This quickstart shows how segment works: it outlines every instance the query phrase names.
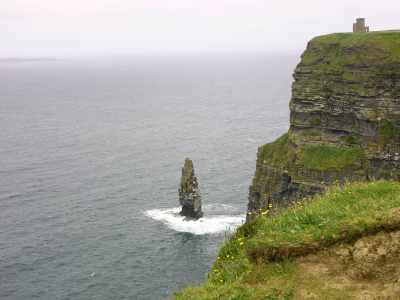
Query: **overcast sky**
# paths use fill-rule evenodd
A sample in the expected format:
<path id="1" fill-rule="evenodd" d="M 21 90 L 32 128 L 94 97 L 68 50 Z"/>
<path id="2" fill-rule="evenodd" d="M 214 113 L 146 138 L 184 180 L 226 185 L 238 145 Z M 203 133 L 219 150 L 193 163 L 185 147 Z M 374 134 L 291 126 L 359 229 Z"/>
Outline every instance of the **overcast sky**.
<path id="1" fill-rule="evenodd" d="M 373 30 L 383 29 L 400 28 L 400 0 L 227 0 L 0 0 L 0 57 L 25 56 L 113 55 L 118 54 L 188 52 L 223 51 L 260 51 L 297 53 L 304 49 L 306 43 L 312 36 L 333 32 L 351 31 L 353 19 L 360 16 L 365 17 Z"/>

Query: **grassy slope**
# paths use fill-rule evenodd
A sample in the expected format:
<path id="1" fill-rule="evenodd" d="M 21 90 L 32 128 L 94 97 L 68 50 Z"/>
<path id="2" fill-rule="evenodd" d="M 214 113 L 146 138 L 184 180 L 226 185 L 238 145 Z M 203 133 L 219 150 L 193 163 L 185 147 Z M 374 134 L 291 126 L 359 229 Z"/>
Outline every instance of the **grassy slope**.
<path id="1" fill-rule="evenodd" d="M 198 287 L 187 288 L 176 295 L 176 299 L 290 299 L 295 298 L 300 284 L 304 283 L 303 276 L 296 266 L 296 262 L 293 257 L 315 251 L 338 242 L 353 240 L 361 236 L 385 229 L 392 229 L 400 226 L 399 219 L 393 214 L 393 210 L 400 207 L 400 182 L 379 181 L 368 183 L 355 183 L 340 187 L 332 187 L 326 194 L 303 200 L 293 207 L 284 211 L 276 217 L 268 217 L 266 212 L 255 220 L 241 226 L 233 236 L 224 244 L 210 273 L 207 282 Z M 308 287 L 321 297 L 328 297 L 332 299 L 346 296 L 339 291 L 331 290 L 322 290 L 316 281 Z"/>

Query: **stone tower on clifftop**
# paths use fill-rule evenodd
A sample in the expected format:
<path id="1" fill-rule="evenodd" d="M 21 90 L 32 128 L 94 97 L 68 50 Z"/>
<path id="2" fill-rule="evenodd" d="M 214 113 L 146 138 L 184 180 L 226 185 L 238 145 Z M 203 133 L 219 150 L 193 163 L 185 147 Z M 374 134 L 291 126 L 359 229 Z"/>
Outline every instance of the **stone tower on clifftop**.
<path id="1" fill-rule="evenodd" d="M 356 23 L 353 23 L 353 31 L 354 33 L 359 32 L 366 33 L 364 32 L 369 32 L 369 28 L 367 25 L 366 27 L 365 18 L 357 18 L 356 21 Z"/>

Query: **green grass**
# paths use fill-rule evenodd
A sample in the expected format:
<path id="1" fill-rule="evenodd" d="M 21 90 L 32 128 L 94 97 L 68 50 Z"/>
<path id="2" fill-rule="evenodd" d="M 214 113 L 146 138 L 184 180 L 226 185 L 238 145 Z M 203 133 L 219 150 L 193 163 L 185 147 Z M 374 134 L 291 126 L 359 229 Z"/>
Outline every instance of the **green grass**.
<path id="1" fill-rule="evenodd" d="M 290 144 L 289 135 L 287 132 L 275 141 L 271 143 L 265 145 L 259 148 L 258 158 L 259 162 L 266 164 L 267 162 L 271 166 L 277 167 L 279 168 L 283 168 L 289 164 L 295 159 L 294 152 Z"/>
<path id="2" fill-rule="evenodd" d="M 263 222 L 257 221 L 257 232 L 247 242 L 247 251 L 252 252 L 262 248 L 265 253 L 280 249 L 286 251 L 291 248 L 295 251 L 302 247 L 310 245 L 319 247 L 330 244 L 342 239 L 350 239 L 366 232 L 380 228 L 385 225 L 389 226 L 393 221 L 391 214 L 391 209 L 400 207 L 400 186 L 398 182 L 379 181 L 368 183 L 352 183 L 342 188 L 338 187 L 331 188 L 327 193 L 299 203 L 292 208 L 285 210 L 277 218 L 262 218 Z"/>
<path id="3" fill-rule="evenodd" d="M 175 299 L 191 299 L 195 300 L 216 299 L 293 299 L 299 288 L 299 284 L 306 284 L 301 279 L 305 276 L 297 271 L 295 256 L 301 254 L 300 250 L 315 251 L 341 241 L 353 240 L 363 235 L 390 228 L 391 229 L 400 227 L 400 215 L 393 212 L 400 207 L 400 183 L 388 181 L 378 181 L 367 183 L 354 183 L 339 187 L 332 187 L 325 194 L 304 200 L 274 217 L 261 216 L 243 225 L 223 245 L 214 264 L 206 282 L 200 286 L 185 289 L 176 294 Z M 320 296 L 335 299 L 334 295 L 340 298 L 339 292 L 331 288 L 322 289 L 324 283 L 316 279 L 307 283 L 308 287 Z"/>
<path id="4" fill-rule="evenodd" d="M 352 148 L 342 148 L 324 145 L 306 145 L 300 150 L 299 157 L 297 164 L 304 167 L 308 169 L 323 171 L 330 170 L 341 170 L 347 167 L 361 167 L 364 158 L 363 149 L 354 147 Z"/>

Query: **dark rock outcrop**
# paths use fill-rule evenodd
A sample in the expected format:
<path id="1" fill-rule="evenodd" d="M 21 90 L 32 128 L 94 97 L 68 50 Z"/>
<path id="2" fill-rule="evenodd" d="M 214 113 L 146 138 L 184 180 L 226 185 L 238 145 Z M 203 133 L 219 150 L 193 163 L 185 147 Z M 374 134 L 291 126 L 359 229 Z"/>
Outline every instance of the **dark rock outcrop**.
<path id="1" fill-rule="evenodd" d="M 260 147 L 257 156 L 256 172 L 249 190 L 248 220 L 257 215 L 260 210 L 266 207 L 278 208 L 287 206 L 297 199 L 323 191 L 328 185 L 336 182 L 357 181 L 380 179 L 400 179 L 400 32 L 372 32 L 363 34 L 341 33 L 317 37 L 309 43 L 295 72 L 290 105 L 290 129 L 286 134 L 274 142 Z"/>
<path id="2" fill-rule="evenodd" d="M 201 198 L 197 179 L 194 172 L 193 162 L 187 158 L 182 169 L 182 174 L 180 186 L 179 191 L 179 201 L 182 208 L 180 214 L 188 218 L 195 219 L 200 219 L 203 215 Z"/>

